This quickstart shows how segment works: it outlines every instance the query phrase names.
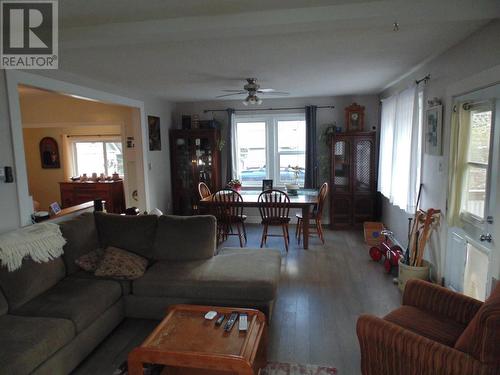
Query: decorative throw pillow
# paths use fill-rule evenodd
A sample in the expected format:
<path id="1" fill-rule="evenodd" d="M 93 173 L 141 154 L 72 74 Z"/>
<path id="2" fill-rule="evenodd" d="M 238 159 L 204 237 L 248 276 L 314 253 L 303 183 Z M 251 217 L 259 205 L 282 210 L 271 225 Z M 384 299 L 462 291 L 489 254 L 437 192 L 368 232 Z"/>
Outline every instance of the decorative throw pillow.
<path id="1" fill-rule="evenodd" d="M 148 263 L 147 259 L 133 253 L 114 247 L 109 247 L 104 250 L 104 255 L 95 272 L 95 276 L 105 277 L 109 277 L 121 279 L 128 279 L 132 280 L 141 277 L 145 272 Z"/>
<path id="2" fill-rule="evenodd" d="M 81 256 L 75 260 L 76 265 L 77 265 L 84 270 L 88 272 L 95 272 L 105 252 L 101 249 L 97 249 Z"/>

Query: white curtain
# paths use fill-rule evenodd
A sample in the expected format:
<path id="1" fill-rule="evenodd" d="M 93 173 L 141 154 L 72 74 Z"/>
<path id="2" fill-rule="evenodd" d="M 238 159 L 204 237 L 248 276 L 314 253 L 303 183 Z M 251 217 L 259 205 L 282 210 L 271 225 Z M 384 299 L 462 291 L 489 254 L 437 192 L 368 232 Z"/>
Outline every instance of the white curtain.
<path id="1" fill-rule="evenodd" d="M 238 135 L 235 117 L 234 114 L 231 118 L 231 123 L 227 125 L 230 126 L 232 130 L 231 133 L 232 138 L 231 143 L 231 148 L 230 152 L 232 153 L 232 157 L 231 162 L 232 162 L 231 175 L 231 179 L 238 179 L 240 174 L 239 157 L 238 153 L 239 149 L 238 140 Z"/>
<path id="2" fill-rule="evenodd" d="M 396 112 L 397 96 L 393 96 L 386 99 L 382 102 L 381 119 L 380 149 L 378 187 L 379 191 L 386 197 L 390 198 L 391 194 L 392 179 L 391 170 L 392 172 L 394 132 Z"/>
<path id="3" fill-rule="evenodd" d="M 383 101 L 382 106 L 379 181 L 379 190 L 384 196 L 388 197 L 391 203 L 408 212 L 412 212 L 417 196 L 417 186 L 420 180 L 419 171 L 421 154 L 419 131 L 418 101 L 417 88 L 413 87 Z"/>

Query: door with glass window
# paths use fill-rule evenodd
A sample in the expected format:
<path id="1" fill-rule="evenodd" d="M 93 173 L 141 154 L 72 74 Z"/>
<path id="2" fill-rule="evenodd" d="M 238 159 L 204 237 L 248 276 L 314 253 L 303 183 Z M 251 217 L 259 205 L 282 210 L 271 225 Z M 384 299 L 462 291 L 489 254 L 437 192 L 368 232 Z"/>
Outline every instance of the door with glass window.
<path id="1" fill-rule="evenodd" d="M 455 109 L 458 113 L 461 136 L 459 140 L 460 144 L 457 150 L 460 154 L 459 159 L 459 168 L 452 172 L 461 174 L 460 182 L 459 218 L 466 236 L 467 243 L 464 276 L 464 293 L 478 299 L 484 299 L 491 281 L 492 270 L 490 266 L 490 261 L 495 244 L 494 240 L 495 230 L 500 219 L 496 213 L 499 185 L 497 181 L 498 177 L 499 155 L 499 134 L 495 130 L 495 100 L 489 99 L 485 100 L 475 99 L 471 100 L 464 100 L 457 102 Z"/>

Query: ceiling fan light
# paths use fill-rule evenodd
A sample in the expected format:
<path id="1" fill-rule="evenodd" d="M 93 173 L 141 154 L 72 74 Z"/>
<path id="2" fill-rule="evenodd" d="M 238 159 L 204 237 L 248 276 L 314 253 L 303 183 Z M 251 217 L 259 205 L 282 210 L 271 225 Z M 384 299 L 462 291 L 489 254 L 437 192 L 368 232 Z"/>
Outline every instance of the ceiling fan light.
<path id="1" fill-rule="evenodd" d="M 250 105 L 260 105 L 262 102 L 262 100 L 258 97 L 255 95 L 248 95 L 244 101 L 242 103 L 247 106 Z"/>

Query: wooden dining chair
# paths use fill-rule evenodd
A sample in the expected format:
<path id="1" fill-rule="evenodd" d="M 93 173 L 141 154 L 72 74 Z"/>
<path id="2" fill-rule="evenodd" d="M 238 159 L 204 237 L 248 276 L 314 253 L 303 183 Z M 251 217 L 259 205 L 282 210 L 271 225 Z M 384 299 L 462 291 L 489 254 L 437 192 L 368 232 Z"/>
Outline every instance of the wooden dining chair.
<path id="1" fill-rule="evenodd" d="M 208 197 L 212 194 L 211 193 L 210 189 L 206 183 L 202 182 L 201 181 L 198 185 L 198 190 L 200 198 L 201 199 L 203 199 Z"/>
<path id="2" fill-rule="evenodd" d="M 316 233 L 321 240 L 324 245 L 325 243 L 324 236 L 322 228 L 322 215 L 325 201 L 328 194 L 329 188 L 328 183 L 324 182 L 318 192 L 318 203 L 316 207 L 311 214 L 311 218 L 315 221 L 315 225 Z M 303 218 L 301 213 L 296 215 L 297 221 L 295 235 L 299 243 L 300 243 L 303 230 Z M 309 231 L 309 235 L 315 234 Z"/>
<path id="3" fill-rule="evenodd" d="M 243 214 L 243 206 L 238 204 L 243 203 L 243 197 L 237 192 L 230 189 L 222 189 L 212 195 L 212 199 L 214 212 L 217 219 L 217 245 L 224 240 L 230 235 L 235 235 L 239 237 L 240 247 L 243 247 L 243 239 L 247 241 L 245 222 L 247 216 Z M 237 228 L 235 233 L 233 225 Z"/>
<path id="4" fill-rule="evenodd" d="M 290 221 L 289 215 L 290 205 L 290 199 L 286 193 L 280 190 L 273 189 L 271 190 L 267 190 L 261 193 L 258 198 L 260 215 L 262 220 L 263 230 L 260 247 L 262 248 L 265 243 L 267 243 L 267 237 L 273 236 L 278 237 L 283 237 L 284 239 L 286 252 L 288 252 L 289 236 L 288 225 Z M 282 229 L 282 234 L 269 234 L 268 232 L 269 226 L 280 226 Z"/>

